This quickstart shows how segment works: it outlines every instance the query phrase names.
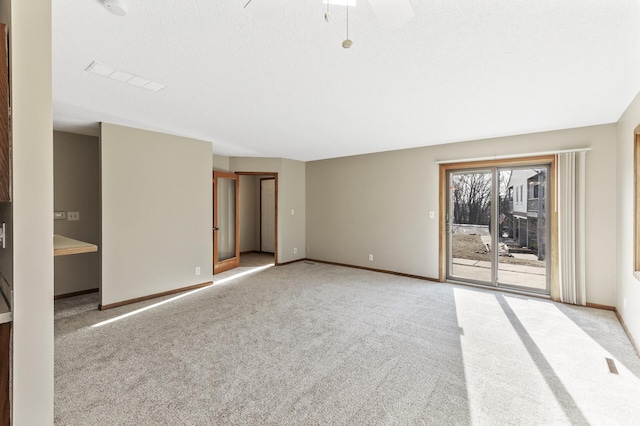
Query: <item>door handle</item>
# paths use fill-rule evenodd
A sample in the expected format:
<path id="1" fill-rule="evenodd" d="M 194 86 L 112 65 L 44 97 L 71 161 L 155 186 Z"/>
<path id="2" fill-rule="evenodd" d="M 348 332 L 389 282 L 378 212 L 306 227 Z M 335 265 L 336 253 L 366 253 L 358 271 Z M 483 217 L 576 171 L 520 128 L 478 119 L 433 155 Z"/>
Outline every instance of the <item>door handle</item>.
<path id="1" fill-rule="evenodd" d="M 213 227 L 214 232 L 215 231 L 218 231 L 219 229 L 219 227 Z"/>

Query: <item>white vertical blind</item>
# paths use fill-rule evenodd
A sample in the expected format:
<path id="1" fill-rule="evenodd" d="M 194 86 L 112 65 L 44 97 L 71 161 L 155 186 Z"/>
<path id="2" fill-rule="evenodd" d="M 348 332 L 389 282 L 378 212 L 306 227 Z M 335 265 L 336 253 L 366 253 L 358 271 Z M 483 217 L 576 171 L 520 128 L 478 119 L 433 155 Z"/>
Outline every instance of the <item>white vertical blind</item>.
<path id="1" fill-rule="evenodd" d="M 567 303 L 586 306 L 585 256 L 585 152 L 569 152 L 558 154 L 558 224 L 560 301 Z"/>

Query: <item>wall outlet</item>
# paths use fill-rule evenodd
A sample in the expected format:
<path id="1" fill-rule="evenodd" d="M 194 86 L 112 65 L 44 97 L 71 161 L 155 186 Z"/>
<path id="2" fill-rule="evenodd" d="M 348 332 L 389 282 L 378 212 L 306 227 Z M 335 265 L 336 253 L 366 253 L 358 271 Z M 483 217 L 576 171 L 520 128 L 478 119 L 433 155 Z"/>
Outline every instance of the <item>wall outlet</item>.
<path id="1" fill-rule="evenodd" d="M 295 215 L 295 210 L 293 209 L 291 209 L 291 215 Z"/>
<path id="2" fill-rule="evenodd" d="M 67 217 L 69 222 L 70 221 L 79 221 L 80 219 L 79 212 L 68 212 Z"/>
<path id="3" fill-rule="evenodd" d="M 201 269 L 200 267 L 196 267 L 195 270 L 195 275 L 198 276 L 201 274 Z"/>
<path id="4" fill-rule="evenodd" d="M 297 254 L 297 248 L 294 248 L 293 250 L 294 254 Z"/>
<path id="5" fill-rule="evenodd" d="M 369 254 L 369 261 L 373 261 L 374 260 L 373 255 L 374 254 Z"/>

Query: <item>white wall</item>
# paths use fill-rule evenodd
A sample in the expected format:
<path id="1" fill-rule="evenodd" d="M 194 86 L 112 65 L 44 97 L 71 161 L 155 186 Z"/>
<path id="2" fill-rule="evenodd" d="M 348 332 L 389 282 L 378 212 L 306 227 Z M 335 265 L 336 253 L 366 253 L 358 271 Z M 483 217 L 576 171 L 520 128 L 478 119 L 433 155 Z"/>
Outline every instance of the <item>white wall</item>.
<path id="1" fill-rule="evenodd" d="M 102 278 L 101 301 L 104 305 L 206 282 L 212 280 L 212 222 L 211 143 L 104 123 L 101 127 L 102 201 Z M 201 276 L 195 276 L 195 269 L 201 267 Z"/>
<path id="2" fill-rule="evenodd" d="M 280 263 L 305 258 L 306 234 L 306 163 L 283 158 L 281 172 L 278 181 L 278 223 L 280 236 L 278 242 L 278 250 L 283 256 L 278 258 Z M 298 250 L 294 255 L 294 248 Z"/>
<path id="3" fill-rule="evenodd" d="M 99 138 L 56 131 L 53 135 L 54 151 L 54 211 L 76 211 L 80 213 L 80 221 L 54 220 L 54 233 L 61 235 L 101 246 L 100 237 L 101 228 L 100 209 L 100 163 Z M 100 252 L 79 255 L 54 257 L 55 284 L 53 289 L 56 295 L 67 294 L 92 289 L 98 289 L 100 285 Z"/>
<path id="4" fill-rule="evenodd" d="M 439 212 L 439 169 L 436 160 L 453 160 L 497 155 L 518 154 L 585 147 L 591 147 L 592 151 L 587 154 L 587 209 L 586 222 L 588 233 L 586 245 L 587 269 L 587 298 L 589 302 L 613 306 L 616 300 L 615 283 L 616 242 L 614 221 L 616 208 L 615 203 L 616 125 L 608 125 L 451 144 L 310 162 L 306 164 L 306 238 L 309 258 L 406 273 L 438 279 L 438 265 L 439 224 L 437 219 L 429 219 L 429 211 Z M 374 254 L 374 262 L 368 262 L 368 254 Z"/>
<path id="5" fill-rule="evenodd" d="M 229 171 L 229 157 L 227 156 L 216 155 L 212 155 L 212 160 L 213 170 L 218 171 Z"/>
<path id="6" fill-rule="evenodd" d="M 13 321 L 13 425 L 53 425 L 54 347 L 53 338 L 53 173 L 51 51 L 51 2 L 47 0 L 13 1 L 11 5 L 11 54 L 13 145 L 13 288 L 14 292 Z M 6 23 L 7 0 L 2 3 L 3 19 Z"/>
<path id="7" fill-rule="evenodd" d="M 617 295 L 616 306 L 636 344 L 640 344 L 640 280 L 636 279 L 633 274 L 634 230 L 634 130 L 640 123 L 640 96 L 638 94 L 618 122 L 617 143 L 617 217 Z"/>
<path id="8" fill-rule="evenodd" d="M 278 215 L 277 219 L 278 227 L 278 263 L 284 263 L 305 258 L 304 250 L 306 237 L 305 232 L 305 163 L 293 160 L 274 158 L 231 157 L 229 161 L 229 171 L 236 172 L 257 172 L 278 173 Z M 297 253 L 292 252 L 297 247 Z M 295 215 L 291 214 L 293 208 Z"/>

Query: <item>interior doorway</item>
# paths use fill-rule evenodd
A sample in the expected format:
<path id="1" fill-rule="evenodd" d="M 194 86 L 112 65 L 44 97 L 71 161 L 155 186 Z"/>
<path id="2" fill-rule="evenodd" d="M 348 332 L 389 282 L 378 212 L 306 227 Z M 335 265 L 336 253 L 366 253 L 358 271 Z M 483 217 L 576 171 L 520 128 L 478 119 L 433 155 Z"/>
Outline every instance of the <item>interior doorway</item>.
<path id="1" fill-rule="evenodd" d="M 260 252 L 275 254 L 275 226 L 276 222 L 275 207 L 275 178 L 271 177 L 269 178 L 260 178 Z"/>
<path id="2" fill-rule="evenodd" d="M 262 263 L 267 261 L 265 256 L 269 256 L 272 264 L 277 264 L 278 230 L 277 224 L 278 198 L 278 174 L 274 172 L 239 172 L 233 173 L 214 171 L 213 176 L 213 274 L 215 274 L 247 264 Z M 258 258 L 249 254 L 262 254 Z"/>
<path id="3" fill-rule="evenodd" d="M 445 165 L 441 175 L 443 192 L 441 199 L 445 204 L 444 213 L 444 240 L 445 248 L 444 271 L 446 280 L 545 294 L 550 294 L 551 257 L 549 252 L 551 233 L 552 179 L 553 159 L 544 161 L 537 160 L 529 164 L 522 162 L 507 164 L 496 162 L 477 164 Z"/>
<path id="4" fill-rule="evenodd" d="M 243 257 L 249 260 L 251 254 L 260 253 L 262 259 L 270 255 L 273 264 L 277 264 L 278 236 L 277 214 L 278 210 L 278 173 L 272 172 L 235 172 L 240 178 L 240 203 L 239 207 L 240 251 L 241 265 Z"/>

